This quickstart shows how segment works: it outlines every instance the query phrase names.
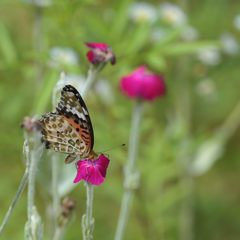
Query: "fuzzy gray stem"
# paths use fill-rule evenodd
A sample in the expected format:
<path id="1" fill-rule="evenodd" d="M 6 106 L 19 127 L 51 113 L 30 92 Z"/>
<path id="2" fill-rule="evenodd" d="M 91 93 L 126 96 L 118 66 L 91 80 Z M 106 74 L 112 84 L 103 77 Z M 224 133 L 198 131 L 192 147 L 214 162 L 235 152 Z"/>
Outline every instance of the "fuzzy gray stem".
<path id="1" fill-rule="evenodd" d="M 9 219 L 18 201 L 21 194 L 25 188 L 28 180 L 28 169 L 26 168 L 25 172 L 22 178 L 17 191 L 12 201 L 6 214 L 0 227 L 0 235 L 1 235 L 3 230 Z"/>
<path id="2" fill-rule="evenodd" d="M 140 123 L 142 117 L 143 107 L 143 102 L 139 100 L 138 100 L 133 110 L 131 129 L 130 137 L 129 142 L 129 148 L 128 161 L 125 170 L 125 181 L 124 179 L 125 185 L 125 189 L 122 200 L 121 205 L 120 214 L 119 216 L 117 228 L 115 236 L 115 240 L 121 240 L 123 237 L 128 219 L 134 191 L 135 189 L 138 185 L 139 178 L 138 177 L 136 178 L 137 169 L 136 168 L 136 163 L 138 148 L 139 137 Z M 132 183 L 132 181 L 137 181 L 136 183 Z"/>
<path id="3" fill-rule="evenodd" d="M 88 74 L 86 82 L 83 88 L 80 93 L 81 93 L 82 98 L 84 99 L 86 94 L 92 86 L 96 80 L 98 73 L 104 68 L 105 64 L 106 63 L 103 63 L 99 64 L 99 66 L 90 65 L 90 67 L 88 71 Z"/>
<path id="4" fill-rule="evenodd" d="M 140 123 L 142 115 L 143 106 L 143 102 L 140 100 L 138 100 L 137 102 L 136 100 L 136 104 L 133 110 L 132 122 L 131 126 L 131 130 L 129 142 L 129 153 L 128 158 L 127 169 L 130 173 L 134 171 L 135 169 L 138 148 L 139 136 Z"/>
<path id="5" fill-rule="evenodd" d="M 34 205 L 35 187 L 35 180 L 37 164 L 37 159 L 35 159 L 34 153 L 31 153 L 31 158 L 29 170 L 28 190 L 28 196 L 27 194 L 28 204 L 28 210 L 27 208 L 28 214 L 28 220 L 30 227 L 31 225 L 32 218 Z"/>
<path id="6" fill-rule="evenodd" d="M 42 154 L 43 147 L 40 143 L 39 134 L 38 132 L 34 132 L 32 136 L 27 136 L 27 140 L 29 145 L 29 158 L 28 162 L 29 166 L 28 183 L 28 187 L 27 202 L 28 202 L 27 213 L 28 218 L 26 232 L 26 238 L 31 240 L 34 239 L 34 236 L 38 235 L 36 226 L 36 222 L 33 222 L 33 218 L 34 219 L 38 218 L 38 224 L 40 228 L 39 229 L 41 228 L 40 224 L 41 220 L 34 203 L 35 189 L 35 185 L 37 166 Z"/>
<path id="7" fill-rule="evenodd" d="M 125 231 L 126 226 L 128 218 L 129 218 L 129 212 L 131 205 L 133 196 L 133 192 L 128 190 L 127 189 L 124 193 L 122 200 L 120 214 L 119 216 L 117 228 L 115 236 L 115 240 L 119 240 L 123 239 L 123 235 Z"/>
<path id="8" fill-rule="evenodd" d="M 90 226 L 91 225 L 93 208 L 93 204 L 94 190 L 93 185 L 89 183 L 87 183 L 86 186 L 87 195 L 86 208 L 86 220 L 87 226 Z"/>
<path id="9" fill-rule="evenodd" d="M 83 240 L 93 240 L 93 239 L 94 219 L 92 215 L 94 190 L 94 186 L 91 184 L 90 183 L 86 183 L 86 190 L 87 194 L 86 203 L 86 213 L 82 218 L 82 228 Z"/>
<path id="10" fill-rule="evenodd" d="M 53 240 L 62 240 L 64 236 L 65 226 L 63 227 L 57 227 L 54 235 Z"/>
<path id="11" fill-rule="evenodd" d="M 52 159 L 51 157 L 52 165 L 52 188 L 53 212 L 53 229 L 56 229 L 57 225 L 57 220 L 58 212 L 59 208 L 60 200 L 58 189 L 58 181 L 59 165 L 59 161 L 58 157 L 54 154 L 52 154 Z"/>

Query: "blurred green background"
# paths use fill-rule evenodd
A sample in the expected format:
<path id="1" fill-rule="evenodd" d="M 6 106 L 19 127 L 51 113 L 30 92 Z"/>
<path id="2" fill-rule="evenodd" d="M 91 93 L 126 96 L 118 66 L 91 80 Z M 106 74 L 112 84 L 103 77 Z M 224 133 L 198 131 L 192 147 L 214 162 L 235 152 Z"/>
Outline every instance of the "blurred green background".
<path id="1" fill-rule="evenodd" d="M 24 116 L 38 115 L 51 110 L 51 96 L 52 90 L 62 71 L 74 81 L 83 81 L 87 73 L 88 65 L 85 55 L 87 50 L 83 43 L 88 41 L 109 43 L 117 57 L 117 65 L 107 66 L 101 73 L 97 82 L 86 98 L 95 133 L 95 150 L 100 151 L 122 143 L 128 143 L 131 114 L 133 103 L 119 91 L 119 79 L 141 64 L 147 64 L 152 71 L 164 75 L 168 90 L 166 97 L 146 104 L 142 123 L 138 165 L 141 172 L 141 185 L 137 191 L 124 239 L 141 239 L 222 240 L 238 240 L 240 235 L 240 190 L 238 186 L 240 173 L 239 150 L 240 91 L 239 69 L 240 55 L 239 49 L 240 33 L 240 2 L 232 0 L 203 0 L 155 1 L 137 2 L 128 0 L 118 1 L 77 0 L 67 1 L 28 1 L 0 0 L 0 101 L 1 105 L 0 124 L 0 152 L 1 156 L 0 167 L 1 178 L 0 187 L 0 215 L 2 219 L 16 191 L 24 170 L 24 163 L 22 155 L 23 131 L 20 126 Z M 95 225 L 95 239 L 113 239 L 117 221 L 122 193 L 123 168 L 127 157 L 127 147 L 109 151 L 111 162 L 106 181 L 103 185 L 95 189 L 94 209 Z M 27 216 L 25 190 L 3 234 L 0 239 L 23 239 L 24 226 Z M 81 182 L 69 195 L 77 202 L 76 212 L 66 231 L 66 239 L 81 239 L 81 216 L 85 210 L 85 189 Z M 36 202 L 43 220 L 47 219 L 47 210 L 51 201 L 51 195 L 41 179 L 50 179 L 50 171 L 41 170 L 50 164 L 46 156 L 41 163 L 44 167 L 38 170 L 39 180 L 37 184 Z M 45 221 L 45 239 L 49 239 L 49 226 Z"/>

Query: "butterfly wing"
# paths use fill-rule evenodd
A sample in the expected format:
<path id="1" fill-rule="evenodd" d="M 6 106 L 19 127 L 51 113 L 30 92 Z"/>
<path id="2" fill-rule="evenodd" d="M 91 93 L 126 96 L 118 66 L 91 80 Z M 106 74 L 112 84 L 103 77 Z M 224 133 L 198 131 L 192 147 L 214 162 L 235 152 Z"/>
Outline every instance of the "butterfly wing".
<path id="1" fill-rule="evenodd" d="M 42 139 L 45 144 L 46 148 L 51 149 L 55 151 L 61 152 L 69 154 L 68 159 L 74 160 L 78 155 L 85 157 L 85 153 L 87 152 L 87 147 L 83 139 L 80 139 L 78 133 L 73 126 L 70 125 L 65 117 L 56 113 L 51 112 L 41 116 L 43 117 L 39 120 L 41 128 L 42 134 Z M 70 161 L 65 160 L 69 163 Z M 71 154 L 71 158 L 69 157 Z"/>
<path id="2" fill-rule="evenodd" d="M 93 130 L 91 122 L 87 108 L 83 100 L 77 90 L 71 85 L 67 85 L 62 89 L 60 101 L 56 109 L 56 112 L 51 112 L 43 115 L 39 122 L 42 130 L 42 139 L 45 144 L 46 148 L 49 148 L 59 152 L 67 153 L 69 154 L 65 160 L 66 163 L 70 163 L 78 156 L 83 158 L 88 157 L 93 153 L 92 148 L 93 150 L 94 139 Z"/>
<path id="3" fill-rule="evenodd" d="M 94 143 L 94 135 L 92 125 L 89 114 L 88 110 L 82 98 L 78 92 L 74 87 L 70 85 L 66 85 L 62 90 L 61 94 L 61 98 L 59 103 L 57 107 L 57 113 L 64 116 L 71 126 L 73 126 L 78 133 L 79 138 L 83 140 L 86 145 L 86 154 L 88 154 L 92 151 Z"/>

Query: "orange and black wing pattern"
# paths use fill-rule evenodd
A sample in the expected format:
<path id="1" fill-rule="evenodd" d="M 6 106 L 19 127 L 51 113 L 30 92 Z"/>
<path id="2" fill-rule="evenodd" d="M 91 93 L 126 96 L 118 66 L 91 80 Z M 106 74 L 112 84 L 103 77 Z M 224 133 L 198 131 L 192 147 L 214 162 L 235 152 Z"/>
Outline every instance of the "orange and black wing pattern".
<path id="1" fill-rule="evenodd" d="M 94 143 L 94 135 L 91 121 L 88 110 L 82 98 L 78 92 L 74 87 L 70 85 L 66 85 L 61 92 L 61 98 L 56 109 L 56 112 L 51 112 L 44 115 L 40 118 L 40 123 L 42 131 L 42 138 L 45 143 L 46 148 L 54 149 L 52 150 L 56 151 L 61 152 L 69 154 L 64 162 L 68 163 L 71 162 L 78 156 L 82 158 L 87 158 L 92 152 L 93 147 Z"/>

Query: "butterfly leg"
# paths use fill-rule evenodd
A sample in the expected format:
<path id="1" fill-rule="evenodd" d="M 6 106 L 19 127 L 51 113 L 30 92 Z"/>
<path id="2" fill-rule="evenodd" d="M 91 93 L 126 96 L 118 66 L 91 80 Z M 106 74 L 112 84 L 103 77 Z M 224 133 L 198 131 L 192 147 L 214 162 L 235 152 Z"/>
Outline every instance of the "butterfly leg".
<path id="1" fill-rule="evenodd" d="M 72 162 L 76 159 L 77 156 L 74 154 L 69 154 L 65 159 L 65 163 L 68 164 Z"/>

